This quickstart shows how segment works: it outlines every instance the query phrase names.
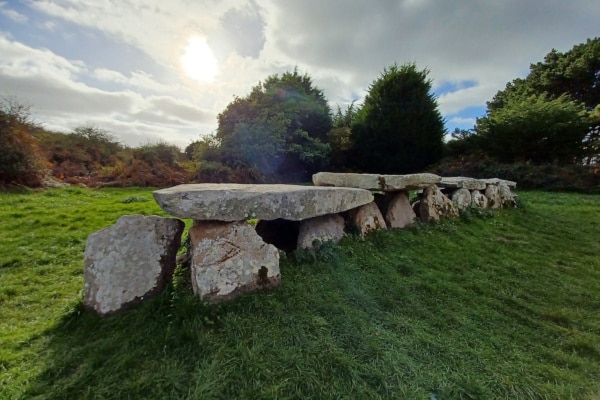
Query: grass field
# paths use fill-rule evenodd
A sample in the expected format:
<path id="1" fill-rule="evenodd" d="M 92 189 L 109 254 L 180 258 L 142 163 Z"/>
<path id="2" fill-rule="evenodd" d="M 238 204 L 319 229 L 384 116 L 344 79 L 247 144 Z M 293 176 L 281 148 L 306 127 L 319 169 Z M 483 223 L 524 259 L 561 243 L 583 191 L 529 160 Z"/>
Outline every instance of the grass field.
<path id="1" fill-rule="evenodd" d="M 81 309 L 83 250 L 88 234 L 114 223 L 123 214 L 163 214 L 153 200 L 150 189 L 91 190 L 73 187 L 33 193 L 0 193 L 0 399 L 402 399 L 600 399 L 600 196 L 535 192 L 520 192 L 523 209 L 467 215 L 455 220 L 393 232 L 379 232 L 362 241 L 352 236 L 315 254 L 300 253 L 281 259 L 282 286 L 276 291 L 248 295 L 232 302 L 209 307 L 192 297 L 187 271 L 180 269 L 166 292 L 144 305 L 115 316 L 100 318 Z"/>

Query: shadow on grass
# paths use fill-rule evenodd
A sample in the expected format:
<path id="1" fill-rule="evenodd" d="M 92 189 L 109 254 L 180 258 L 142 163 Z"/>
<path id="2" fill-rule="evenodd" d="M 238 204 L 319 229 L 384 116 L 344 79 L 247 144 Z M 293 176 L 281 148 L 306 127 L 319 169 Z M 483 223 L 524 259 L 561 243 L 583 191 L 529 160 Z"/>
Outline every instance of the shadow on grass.
<path id="1" fill-rule="evenodd" d="M 179 276 L 157 297 L 133 309 L 114 315 L 101 318 L 84 308 L 80 301 L 50 331 L 45 332 L 47 355 L 39 358 L 46 360 L 45 370 L 29 386 L 23 397 L 44 399 L 125 398 L 185 398 L 204 395 L 209 397 L 221 389 L 218 379 L 223 376 L 216 373 L 210 376 L 210 367 L 216 354 L 235 344 L 229 343 L 227 335 L 218 334 L 221 327 L 219 323 L 220 315 L 228 310 L 219 305 L 207 306 L 192 294 L 189 282 Z M 199 369 L 206 372 L 203 381 L 196 380 Z"/>

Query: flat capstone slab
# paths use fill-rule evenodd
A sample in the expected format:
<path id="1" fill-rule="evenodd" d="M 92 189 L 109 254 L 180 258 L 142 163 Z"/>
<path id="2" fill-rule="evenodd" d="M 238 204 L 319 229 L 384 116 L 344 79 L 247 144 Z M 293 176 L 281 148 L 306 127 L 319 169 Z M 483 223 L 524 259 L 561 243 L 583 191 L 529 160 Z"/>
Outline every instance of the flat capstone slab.
<path id="1" fill-rule="evenodd" d="M 502 183 L 506 184 L 509 188 L 514 189 L 516 186 L 516 182 L 496 178 L 486 179 L 478 179 L 467 177 L 462 177 L 443 177 L 441 181 L 438 185 L 440 187 L 458 189 L 462 188 L 470 190 L 485 190 L 488 185 L 493 185 L 497 186 Z"/>
<path id="2" fill-rule="evenodd" d="M 342 173 L 320 172 L 313 175 L 313 183 L 318 186 L 347 187 L 386 192 L 412 190 L 425 188 L 432 184 L 436 184 L 442 181 L 442 177 L 434 174 L 424 173 L 401 175 L 364 174 L 356 173 Z"/>
<path id="3" fill-rule="evenodd" d="M 269 184 L 221 184 L 206 183 L 202 184 L 187 184 L 159 190 L 153 192 L 155 199 L 164 212 L 170 215 L 197 220 L 238 221 L 252 218 L 267 220 L 271 220 L 279 218 L 294 221 L 299 221 L 323 215 L 343 212 L 370 203 L 374 199 L 372 194 L 368 190 L 352 188 L 319 187 L 295 185 Z"/>

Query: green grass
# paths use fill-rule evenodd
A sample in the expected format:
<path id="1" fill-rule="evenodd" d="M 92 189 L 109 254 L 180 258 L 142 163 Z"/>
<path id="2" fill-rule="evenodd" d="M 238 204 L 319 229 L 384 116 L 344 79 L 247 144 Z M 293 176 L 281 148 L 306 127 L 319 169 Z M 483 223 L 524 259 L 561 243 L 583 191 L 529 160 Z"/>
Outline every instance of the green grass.
<path id="1" fill-rule="evenodd" d="M 362 241 L 352 236 L 313 255 L 307 252 L 285 257 L 281 262 L 282 286 L 273 292 L 249 294 L 233 302 L 208 307 L 191 296 L 187 271 L 180 269 L 167 291 L 150 302 L 122 314 L 101 319 L 81 308 L 83 252 L 87 235 L 115 222 L 120 215 L 134 213 L 163 215 L 148 189 L 114 189 L 97 191 L 76 188 L 25 194 L 0 193 L 0 399 L 340 399 L 405 398 L 428 399 L 600 399 L 600 196 L 535 192 L 519 193 L 525 205 L 523 209 L 467 215 L 460 219 L 393 232 L 379 232 Z"/>

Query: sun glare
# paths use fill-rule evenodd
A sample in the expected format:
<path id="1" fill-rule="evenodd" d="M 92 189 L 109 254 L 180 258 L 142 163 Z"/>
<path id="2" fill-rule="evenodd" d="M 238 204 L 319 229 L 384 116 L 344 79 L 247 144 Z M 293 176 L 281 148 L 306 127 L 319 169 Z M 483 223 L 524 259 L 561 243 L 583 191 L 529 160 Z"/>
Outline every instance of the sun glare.
<path id="1" fill-rule="evenodd" d="M 213 80 L 218 71 L 218 65 L 217 60 L 204 38 L 200 36 L 194 36 L 189 38 L 188 43 L 180 60 L 184 72 L 192 79 L 204 82 L 209 82 Z"/>

